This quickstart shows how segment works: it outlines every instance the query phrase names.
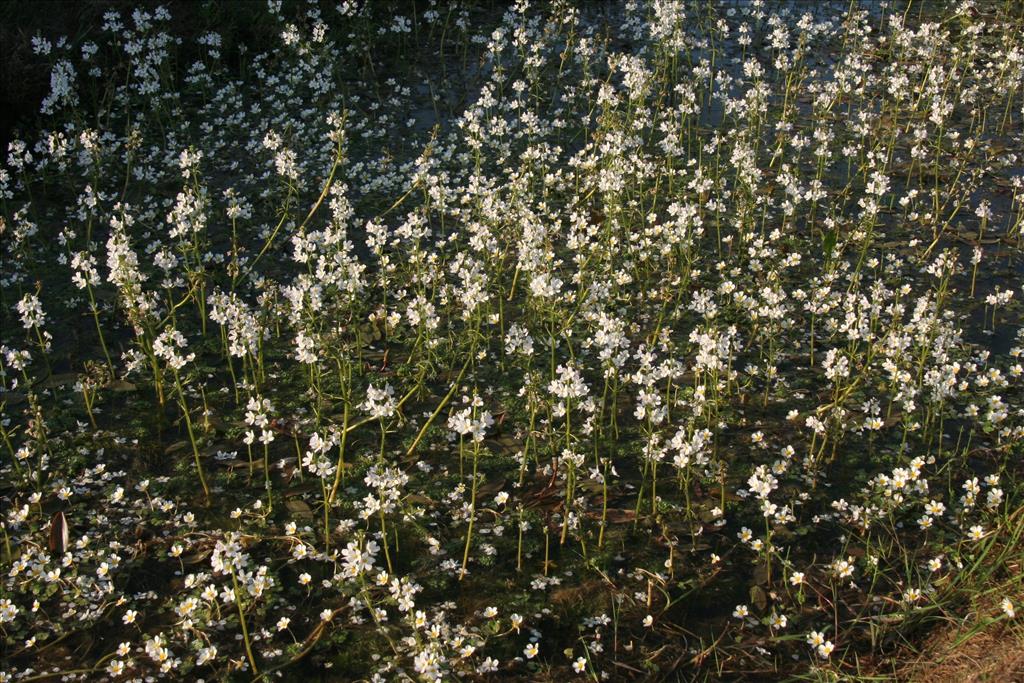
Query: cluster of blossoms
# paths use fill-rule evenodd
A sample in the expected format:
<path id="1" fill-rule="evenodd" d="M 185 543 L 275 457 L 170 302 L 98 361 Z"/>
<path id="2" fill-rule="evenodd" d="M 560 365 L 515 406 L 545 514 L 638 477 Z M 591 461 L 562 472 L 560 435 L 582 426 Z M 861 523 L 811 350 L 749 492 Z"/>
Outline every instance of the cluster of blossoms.
<path id="1" fill-rule="evenodd" d="M 1024 46 L 1013 2 L 895 12 L 837 0 L 791 3 L 634 0 L 622 4 L 517 3 L 489 9 L 435 1 L 400 15 L 375 2 L 245 5 L 245 19 L 269 44 L 245 46 L 213 26 L 179 27 L 165 7 L 110 13 L 78 38 L 36 35 L 31 49 L 52 68 L 34 140 L 12 140 L 0 171 L 1 297 L 0 396 L 3 682 L 41 677 L 182 680 L 322 676 L 370 680 L 576 677 L 609 680 L 649 670 L 691 679 L 772 670 L 780 676 L 844 678 L 887 656 L 869 644 L 916 636 L 921 614 L 975 607 L 981 628 L 1017 619 L 1024 400 L 1024 291 L 1019 280 L 1024 214 L 1021 136 Z M 713 634 L 698 649 L 683 634 Z"/>
<path id="2" fill-rule="evenodd" d="M 156 356 L 164 360 L 171 369 L 180 370 L 196 359 L 195 353 L 186 353 L 189 344 L 183 333 L 175 329 L 169 328 L 160 334 L 153 342 L 153 351 Z"/>

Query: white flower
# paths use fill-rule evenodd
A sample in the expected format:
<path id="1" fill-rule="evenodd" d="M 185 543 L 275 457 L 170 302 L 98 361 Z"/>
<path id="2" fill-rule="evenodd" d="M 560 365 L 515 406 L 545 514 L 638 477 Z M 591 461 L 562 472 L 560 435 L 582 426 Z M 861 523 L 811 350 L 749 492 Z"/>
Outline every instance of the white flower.
<path id="1" fill-rule="evenodd" d="M 367 389 L 366 399 L 362 405 L 362 408 L 368 411 L 372 417 L 380 419 L 386 418 L 392 416 L 397 408 L 397 404 L 394 398 L 394 392 L 393 387 L 389 384 L 385 384 L 384 389 L 379 389 L 371 384 Z"/>
<path id="2" fill-rule="evenodd" d="M 539 649 L 536 643 L 530 643 L 524 648 L 523 652 L 527 659 L 531 659 L 538 655 Z"/>
<path id="3" fill-rule="evenodd" d="M 197 666 L 201 666 L 215 658 L 217 654 L 217 648 L 214 646 L 210 646 L 202 649 L 197 657 L 196 664 Z"/>

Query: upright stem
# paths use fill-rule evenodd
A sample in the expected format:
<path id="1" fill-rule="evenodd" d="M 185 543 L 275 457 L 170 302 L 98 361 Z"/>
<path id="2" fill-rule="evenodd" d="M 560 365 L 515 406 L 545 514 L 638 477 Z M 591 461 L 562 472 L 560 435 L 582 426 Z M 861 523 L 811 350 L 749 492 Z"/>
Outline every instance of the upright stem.
<path id="1" fill-rule="evenodd" d="M 477 488 L 477 478 L 479 454 L 479 442 L 474 441 L 472 482 L 471 485 L 471 498 L 470 515 L 465 544 L 460 580 L 465 576 L 466 569 L 470 547 L 475 516 L 475 508 Z"/>
<path id="2" fill-rule="evenodd" d="M 189 410 L 181 382 L 179 373 L 175 370 L 173 371 L 176 389 L 178 394 L 180 407 L 183 413 L 189 438 L 193 451 L 195 464 L 206 502 L 210 504 L 210 492 L 205 477 L 191 419 Z"/>
<path id="3" fill-rule="evenodd" d="M 231 574 L 236 605 L 237 605 L 246 653 L 249 661 L 254 673 L 258 674 L 259 672 L 252 650 L 246 621 L 243 608 L 241 602 L 241 598 L 236 576 L 234 569 L 232 569 Z"/>

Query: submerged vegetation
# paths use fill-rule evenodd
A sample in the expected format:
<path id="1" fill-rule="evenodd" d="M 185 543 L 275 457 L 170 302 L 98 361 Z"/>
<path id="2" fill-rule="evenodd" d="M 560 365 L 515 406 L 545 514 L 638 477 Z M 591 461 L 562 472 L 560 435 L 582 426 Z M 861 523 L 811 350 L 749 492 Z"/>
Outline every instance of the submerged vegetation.
<path id="1" fill-rule="evenodd" d="M 31 47 L 52 73 L 36 119 L 9 145 L 1 172 L 2 308 L 0 680 L 664 680 L 896 679 L 932 632 L 951 624 L 1022 644 L 1024 597 L 1024 8 L 1018 2 L 830 2 L 650 0 L 599 3 L 325 2 L 243 4 L 255 45 L 217 29 L 229 4 L 204 3 L 187 31 L 173 25 L 173 6 L 109 12 L 75 36 L 35 36 Z"/>

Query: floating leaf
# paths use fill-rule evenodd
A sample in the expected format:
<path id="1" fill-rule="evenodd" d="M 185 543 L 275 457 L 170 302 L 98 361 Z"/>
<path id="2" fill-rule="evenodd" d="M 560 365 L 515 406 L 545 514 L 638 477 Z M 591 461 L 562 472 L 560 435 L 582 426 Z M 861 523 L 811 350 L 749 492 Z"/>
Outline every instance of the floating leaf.
<path id="1" fill-rule="evenodd" d="M 69 526 L 65 515 L 63 511 L 58 511 L 51 517 L 49 536 L 49 548 L 51 552 L 62 555 L 65 553 L 69 545 Z"/>
<path id="2" fill-rule="evenodd" d="M 20 392 L 10 391 L 0 391 L 0 402 L 4 402 L 9 406 L 14 406 L 19 405 L 26 401 L 26 395 Z"/>
<path id="3" fill-rule="evenodd" d="M 412 504 L 416 504 L 428 506 L 436 504 L 434 500 L 424 495 L 416 494 L 410 494 L 405 497 L 405 501 Z"/>
<path id="4" fill-rule="evenodd" d="M 311 507 L 305 502 L 299 499 L 294 498 L 285 500 L 284 505 L 295 518 L 312 520 L 314 517 Z"/>
<path id="5" fill-rule="evenodd" d="M 321 490 L 320 487 L 317 483 L 307 482 L 309 483 L 303 483 L 290 487 L 282 493 L 283 498 L 289 498 L 303 495 L 303 494 Z"/>
<path id="6" fill-rule="evenodd" d="M 496 480 L 483 484 L 478 487 L 478 495 L 483 496 L 489 496 L 498 492 L 505 486 L 505 479 Z"/>
<path id="7" fill-rule="evenodd" d="M 180 452 L 184 450 L 190 446 L 190 442 L 186 440 L 181 440 L 171 444 L 165 448 L 165 455 L 171 455 Z"/>
<path id="8" fill-rule="evenodd" d="M 751 602 L 756 606 L 757 610 L 762 612 L 766 610 L 768 601 L 766 592 L 759 586 L 752 586 L 750 590 L 750 596 Z"/>
<path id="9" fill-rule="evenodd" d="M 607 509 L 605 516 L 607 523 L 614 524 L 634 522 L 637 518 L 634 510 L 626 509 Z M 601 519 L 602 515 L 600 511 L 588 512 L 588 516 L 592 517 L 596 519 Z"/>
<path id="10" fill-rule="evenodd" d="M 212 553 L 212 548 L 206 548 L 182 557 L 182 563 L 186 565 L 196 565 L 201 563 L 207 559 Z"/>
<path id="11" fill-rule="evenodd" d="M 75 383 L 79 380 L 80 376 L 78 373 L 62 373 L 60 374 L 51 375 L 39 383 L 40 388 L 55 388 Z"/>

